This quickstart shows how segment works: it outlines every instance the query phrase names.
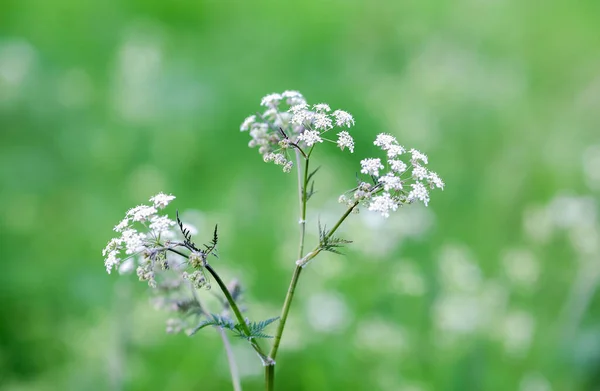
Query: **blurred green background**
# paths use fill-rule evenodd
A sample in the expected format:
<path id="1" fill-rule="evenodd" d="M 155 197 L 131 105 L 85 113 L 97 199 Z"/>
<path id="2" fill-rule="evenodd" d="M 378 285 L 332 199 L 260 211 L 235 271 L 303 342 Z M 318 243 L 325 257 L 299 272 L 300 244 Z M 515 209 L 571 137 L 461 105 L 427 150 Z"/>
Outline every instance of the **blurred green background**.
<path id="1" fill-rule="evenodd" d="M 304 272 L 278 359 L 278 382 L 280 390 L 600 390 L 600 304 L 596 290 L 600 275 L 600 225 L 597 212 L 600 189 L 600 3 L 594 0 L 533 2 L 486 0 L 248 2 L 236 1 L 141 1 L 3 0 L 0 13 L 0 276 L 0 390 L 230 390 L 221 340 L 212 329 L 190 337 L 164 334 L 166 314 L 151 308 L 147 287 L 130 276 L 106 275 L 100 253 L 126 210 L 161 190 L 178 196 L 171 209 L 189 210 L 207 239 L 213 223 L 221 225 L 221 258 L 215 265 L 228 278 L 238 277 L 245 286 L 250 318 L 277 316 L 293 269 L 297 243 L 296 178 L 262 162 L 256 150 L 247 149 L 248 134 L 238 132 L 240 122 L 258 109 L 261 96 L 289 89 L 301 90 L 310 103 L 326 102 L 355 115 L 357 148 L 353 155 L 326 146 L 319 151 L 318 193 L 311 205 L 309 247 L 315 241 L 316 216 L 331 224 L 343 210 L 336 197 L 352 186 L 359 160 L 376 152 L 371 142 L 379 131 L 395 134 L 402 144 L 427 152 L 431 168 L 445 178 L 447 189 L 433 194 L 430 208 L 406 207 L 385 220 L 364 210 L 343 228 L 344 236 L 355 240 L 344 257 L 324 254 Z M 234 341 L 246 391 L 262 389 L 262 368 L 246 344 Z"/>

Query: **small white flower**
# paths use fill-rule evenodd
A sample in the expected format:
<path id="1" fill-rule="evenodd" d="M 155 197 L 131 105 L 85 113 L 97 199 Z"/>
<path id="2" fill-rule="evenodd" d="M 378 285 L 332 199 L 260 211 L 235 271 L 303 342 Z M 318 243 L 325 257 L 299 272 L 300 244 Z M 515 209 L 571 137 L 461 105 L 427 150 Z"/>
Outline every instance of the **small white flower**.
<path id="1" fill-rule="evenodd" d="M 157 212 L 156 208 L 152 206 L 143 205 L 139 205 L 131 209 L 127 212 L 126 216 L 130 218 L 134 221 L 141 222 L 148 220 Z"/>
<path id="2" fill-rule="evenodd" d="M 104 263 L 108 274 L 110 274 L 113 268 L 114 268 L 119 265 L 121 260 L 117 257 L 118 253 L 118 251 L 111 251 L 106 258 Z"/>
<path id="3" fill-rule="evenodd" d="M 128 227 L 130 222 L 129 218 L 125 217 L 120 223 L 116 225 L 113 229 L 116 232 L 121 232 Z"/>
<path id="4" fill-rule="evenodd" d="M 322 103 L 321 104 L 317 104 L 313 105 L 314 110 L 315 110 L 318 112 L 327 112 L 331 111 L 330 107 L 328 104 Z"/>
<path id="5" fill-rule="evenodd" d="M 293 165 L 293 163 L 292 161 L 288 161 L 288 162 L 284 164 L 283 168 L 283 172 L 288 173 L 290 173 L 292 169 Z"/>
<path id="6" fill-rule="evenodd" d="M 345 111 L 341 110 L 337 110 L 332 113 L 335 118 L 336 122 L 336 126 L 344 126 L 349 127 L 353 126 L 355 122 L 352 116 L 352 115 Z"/>
<path id="7" fill-rule="evenodd" d="M 136 253 L 140 251 L 144 248 L 144 240 L 147 236 L 143 233 L 140 233 L 134 229 L 129 229 L 124 231 L 122 235 L 122 239 L 125 245 L 125 250 L 126 254 L 132 254 Z"/>
<path id="8" fill-rule="evenodd" d="M 417 164 L 413 166 L 412 176 L 414 179 L 421 180 L 428 178 L 429 174 L 426 168 Z"/>
<path id="9" fill-rule="evenodd" d="M 318 131 L 310 130 L 306 130 L 305 132 L 298 136 L 298 140 L 303 141 L 305 142 L 307 146 L 311 146 L 318 142 L 321 143 L 323 142 L 322 137 L 321 139 L 320 134 Z"/>
<path id="10" fill-rule="evenodd" d="M 368 209 L 371 211 L 380 212 L 383 217 L 389 217 L 389 211 L 397 211 L 399 204 L 391 197 L 389 193 L 381 193 L 383 194 L 373 197 Z"/>
<path id="11" fill-rule="evenodd" d="M 313 112 L 306 110 L 300 110 L 298 111 L 293 113 L 291 120 L 292 125 L 293 124 L 300 125 L 304 125 L 307 123 L 311 122 L 315 114 Z"/>
<path id="12" fill-rule="evenodd" d="M 388 160 L 388 163 L 393 171 L 399 174 L 400 174 L 406 171 L 407 167 L 407 166 L 403 161 L 399 160 Z"/>
<path id="13" fill-rule="evenodd" d="M 151 220 L 149 227 L 157 236 L 167 232 L 171 229 L 169 228 L 177 224 L 167 216 L 154 216 Z"/>
<path id="14" fill-rule="evenodd" d="M 396 176 L 392 173 L 389 173 L 379 178 L 379 182 L 383 184 L 384 186 L 384 190 L 386 191 L 395 190 L 397 191 L 402 189 L 402 182 L 400 178 Z"/>
<path id="15" fill-rule="evenodd" d="M 262 100 L 260 105 L 263 106 L 270 107 L 274 107 L 278 106 L 279 102 L 281 101 L 282 97 L 280 94 L 274 93 L 272 94 L 266 95 Z"/>
<path id="16" fill-rule="evenodd" d="M 412 188 L 412 189 L 408 195 L 408 200 L 412 202 L 416 200 L 420 200 L 421 201 L 427 206 L 430 199 L 429 196 L 428 192 L 426 188 L 422 183 L 418 182 L 417 183 L 411 184 Z"/>
<path id="17" fill-rule="evenodd" d="M 154 203 L 154 207 L 158 209 L 164 209 L 170 202 L 176 198 L 175 196 L 171 195 L 167 195 L 162 192 L 152 197 L 151 197 L 149 201 Z"/>
<path id="18" fill-rule="evenodd" d="M 338 138 L 337 142 L 338 148 L 339 146 L 341 150 L 344 150 L 344 148 L 348 148 L 352 154 L 354 151 L 354 141 L 350 134 L 346 131 L 343 131 L 338 133 Z"/>
<path id="19" fill-rule="evenodd" d="M 399 145 L 390 145 L 387 151 L 388 158 L 394 158 L 406 152 L 406 151 L 403 146 Z"/>
<path id="20" fill-rule="evenodd" d="M 428 164 L 428 159 L 426 155 L 415 149 L 411 149 L 410 151 L 412 156 L 411 161 L 413 164 L 417 164 L 420 160 L 421 161 L 425 164 Z"/>
<path id="21" fill-rule="evenodd" d="M 299 104 L 291 106 L 289 110 L 287 110 L 293 114 L 296 114 L 308 110 L 308 104 L 307 104 L 304 102 Z"/>
<path id="22" fill-rule="evenodd" d="M 381 160 L 378 158 L 367 158 L 369 159 L 364 159 L 360 162 L 362 167 L 361 172 L 361 173 L 378 177 L 379 175 L 379 170 L 384 168 L 385 167 L 381 164 Z"/>
<path id="23" fill-rule="evenodd" d="M 118 251 L 120 248 L 122 242 L 122 238 L 113 238 L 108 242 L 107 246 L 103 249 L 102 254 L 105 257 L 110 253 L 114 251 Z"/>
<path id="24" fill-rule="evenodd" d="M 428 181 L 429 184 L 431 189 L 435 187 L 439 188 L 443 190 L 443 189 L 445 185 L 441 178 L 439 177 L 437 173 L 431 172 L 429 172 Z"/>
<path id="25" fill-rule="evenodd" d="M 240 131 L 247 131 L 249 130 L 251 125 L 255 123 L 256 119 L 256 116 L 254 115 L 250 115 L 252 116 L 247 117 L 244 121 L 240 127 Z"/>
<path id="26" fill-rule="evenodd" d="M 376 139 L 373 144 L 379 147 L 383 150 L 385 151 L 389 149 L 392 145 L 397 145 L 397 141 L 395 137 L 389 134 L 383 133 L 377 135 Z"/>
<path id="27" fill-rule="evenodd" d="M 320 130 L 327 130 L 332 128 L 332 122 L 331 118 L 327 115 L 322 113 L 316 113 L 313 117 L 314 128 Z"/>

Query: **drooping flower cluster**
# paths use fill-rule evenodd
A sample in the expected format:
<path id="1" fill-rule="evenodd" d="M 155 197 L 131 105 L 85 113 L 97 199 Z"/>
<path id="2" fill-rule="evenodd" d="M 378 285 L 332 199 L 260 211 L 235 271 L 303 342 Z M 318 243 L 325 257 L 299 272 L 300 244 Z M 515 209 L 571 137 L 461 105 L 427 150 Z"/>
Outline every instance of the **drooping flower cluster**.
<path id="1" fill-rule="evenodd" d="M 388 217 L 390 212 L 396 211 L 400 205 L 421 201 L 427 206 L 430 200 L 428 189 L 444 188 L 444 183 L 436 173 L 427 169 L 428 159 L 426 155 L 415 149 L 407 150 L 397 142 L 396 138 L 389 134 L 382 133 L 376 137 L 374 144 L 382 149 L 387 155 L 386 164 L 379 158 L 368 158 L 361 161 L 361 173 L 371 176 L 373 183 L 363 182 L 350 192 L 352 196 L 342 195 L 338 201 L 351 205 L 355 202 L 360 202 L 367 206 L 369 210 L 381 213 L 384 217 Z"/>
<path id="2" fill-rule="evenodd" d="M 252 139 L 249 143 L 249 147 L 257 147 L 265 162 L 272 162 L 283 167 L 283 172 L 290 172 L 293 164 L 290 154 L 290 148 L 311 148 L 324 141 L 334 142 L 341 150 L 348 149 L 352 154 L 354 150 L 354 140 L 347 130 L 338 131 L 336 140 L 327 139 L 324 134 L 336 127 L 345 129 L 354 125 L 354 119 L 350 114 L 342 110 L 336 110 L 332 112 L 329 104 L 321 103 L 310 106 L 298 91 L 286 91 L 280 94 L 276 93 L 267 95 L 262 99 L 261 105 L 267 109 L 261 114 L 252 115 L 245 119 L 240 128 L 241 131 L 248 131 Z"/>

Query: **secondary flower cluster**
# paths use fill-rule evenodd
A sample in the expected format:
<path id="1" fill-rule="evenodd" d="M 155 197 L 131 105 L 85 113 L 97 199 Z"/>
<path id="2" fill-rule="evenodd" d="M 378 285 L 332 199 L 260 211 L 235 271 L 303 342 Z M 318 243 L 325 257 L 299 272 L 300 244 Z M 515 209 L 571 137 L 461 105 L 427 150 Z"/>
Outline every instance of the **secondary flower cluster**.
<path id="1" fill-rule="evenodd" d="M 396 211 L 400 205 L 421 201 L 427 206 L 430 200 L 428 189 L 444 188 L 444 183 L 436 173 L 427 169 L 428 159 L 426 155 L 415 149 L 407 150 L 397 142 L 396 138 L 389 134 L 382 133 L 377 136 L 374 144 L 382 149 L 387 154 L 384 164 L 380 158 L 368 158 L 361 161 L 361 173 L 371 176 L 373 183 L 363 182 L 350 191 L 351 197 L 345 194 L 340 197 L 339 202 L 351 205 L 355 202 L 359 202 L 367 206 L 369 210 L 381 213 L 385 217 L 389 217 L 390 211 Z"/>
<path id="2" fill-rule="evenodd" d="M 354 125 L 354 119 L 350 114 L 342 110 L 331 111 L 329 105 L 323 103 L 310 106 L 298 91 L 286 91 L 280 94 L 276 93 L 267 95 L 262 100 L 260 105 L 266 108 L 262 114 L 258 113 L 247 117 L 240 127 L 240 131 L 248 131 L 252 139 L 249 143 L 249 147 L 257 147 L 265 162 L 272 162 L 283 167 L 283 172 L 290 172 L 293 164 L 289 154 L 290 147 L 300 149 L 311 148 L 315 145 L 324 141 L 335 142 L 341 150 L 347 149 L 354 153 L 354 140 L 347 130 L 340 130 L 337 134 L 337 140 L 330 140 L 324 137 L 325 133 L 335 128 L 349 128 Z"/>

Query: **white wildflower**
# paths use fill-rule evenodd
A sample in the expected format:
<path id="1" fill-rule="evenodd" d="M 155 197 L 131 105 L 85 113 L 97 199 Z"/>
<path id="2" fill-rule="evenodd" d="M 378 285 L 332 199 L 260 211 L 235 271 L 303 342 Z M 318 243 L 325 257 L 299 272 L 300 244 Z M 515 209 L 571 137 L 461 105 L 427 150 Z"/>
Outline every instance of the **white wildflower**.
<path id="1" fill-rule="evenodd" d="M 395 190 L 397 191 L 402 190 L 402 182 L 400 178 L 396 176 L 392 173 L 389 173 L 379 178 L 379 182 L 383 184 L 384 186 L 384 190 L 386 191 Z"/>
<path id="2" fill-rule="evenodd" d="M 383 217 L 389 217 L 389 211 L 397 211 L 399 204 L 391 197 L 389 193 L 381 193 L 383 194 L 373 197 L 368 209 L 371 211 L 380 212 Z"/>
<path id="3" fill-rule="evenodd" d="M 349 127 L 353 126 L 355 122 L 352 116 L 352 115 L 345 111 L 341 110 L 337 110 L 332 113 L 335 118 L 336 122 L 336 126 L 340 126 L 340 127 L 344 126 Z"/>
<path id="4" fill-rule="evenodd" d="M 149 220 L 153 215 L 157 213 L 156 207 L 144 205 L 140 205 L 131 209 L 127 212 L 126 216 L 134 221 L 141 222 Z"/>
<path id="5" fill-rule="evenodd" d="M 287 90 L 282 93 L 282 98 L 286 98 L 286 103 L 291 106 L 300 104 L 305 103 L 306 103 L 304 98 L 302 94 L 301 93 L 297 91 Z"/>
<path id="6" fill-rule="evenodd" d="M 344 148 L 348 148 L 352 154 L 354 151 L 354 141 L 350 134 L 346 131 L 343 131 L 338 133 L 338 138 L 337 142 L 338 148 L 339 146 L 341 150 L 344 150 Z"/>
<path id="7" fill-rule="evenodd" d="M 260 105 L 263 106 L 270 107 L 274 107 L 278 106 L 280 101 L 281 101 L 282 97 L 280 94 L 274 93 L 272 94 L 266 95 L 262 100 Z"/>
<path id="8" fill-rule="evenodd" d="M 420 200 L 421 201 L 427 206 L 430 199 L 429 196 L 428 192 L 426 188 L 422 183 L 418 182 L 417 183 L 411 184 L 412 188 L 412 189 L 408 195 L 408 200 L 412 202 L 416 200 Z"/>
<path id="9" fill-rule="evenodd" d="M 318 112 L 327 112 L 331 111 L 330 107 L 328 104 L 322 103 L 321 104 L 317 104 L 313 105 L 313 109 Z"/>
<path id="10" fill-rule="evenodd" d="M 415 149 L 411 149 L 410 151 L 412 156 L 411 161 L 414 164 L 418 164 L 419 161 L 423 162 L 424 164 L 428 164 L 428 159 L 426 155 Z"/>
<path id="11" fill-rule="evenodd" d="M 256 119 L 256 116 L 254 115 L 250 115 L 252 116 L 247 117 L 244 121 L 240 127 L 240 131 L 247 131 L 250 129 L 251 125 L 255 123 Z"/>
<path id="12" fill-rule="evenodd" d="M 414 179 L 421 180 L 428 178 L 429 174 L 426 168 L 417 164 L 413 166 L 412 176 Z"/>
<path id="13" fill-rule="evenodd" d="M 388 163 L 393 171 L 399 174 L 400 174 L 406 171 L 407 167 L 407 166 L 403 161 L 399 160 L 388 160 Z"/>
<path id="14" fill-rule="evenodd" d="M 122 238 L 113 238 L 108 242 L 107 246 L 103 249 L 102 254 L 105 257 L 110 253 L 114 251 L 118 251 L 120 248 L 122 242 Z"/>
<path id="15" fill-rule="evenodd" d="M 298 136 L 298 140 L 303 141 L 305 142 L 307 146 L 311 146 L 318 142 L 321 143 L 323 142 L 322 137 L 321 139 L 320 134 L 318 131 L 310 130 L 306 130 L 305 132 Z"/>
<path id="16" fill-rule="evenodd" d="M 377 135 L 376 139 L 373 144 L 379 147 L 383 150 L 386 151 L 393 145 L 397 145 L 397 141 L 395 137 L 389 134 L 383 133 Z"/>
<path id="17" fill-rule="evenodd" d="M 361 173 L 378 177 L 379 175 L 379 170 L 384 168 L 385 167 L 381 164 L 381 160 L 378 158 L 367 158 L 369 159 L 364 159 L 360 162 L 362 167 L 361 172 Z"/>
<path id="18" fill-rule="evenodd" d="M 125 217 L 120 223 L 116 225 L 113 229 L 116 232 L 121 232 L 128 227 L 130 222 L 129 218 Z"/>
<path id="19" fill-rule="evenodd" d="M 313 117 L 314 128 L 320 130 L 328 130 L 332 128 L 332 120 L 328 115 L 321 113 L 316 113 Z"/>
<path id="20" fill-rule="evenodd" d="M 149 201 L 154 203 L 154 207 L 158 209 L 164 209 L 170 202 L 176 198 L 175 196 L 171 195 L 167 195 L 162 192 L 152 197 L 151 197 Z"/>
<path id="21" fill-rule="evenodd" d="M 406 151 L 403 146 L 399 145 L 390 145 L 387 151 L 388 158 L 394 158 L 406 152 Z"/>
<path id="22" fill-rule="evenodd" d="M 445 185 L 441 178 L 439 177 L 437 173 L 431 172 L 429 172 L 428 181 L 429 184 L 431 189 L 435 188 L 435 187 L 439 188 L 443 190 L 443 189 Z"/>
<path id="23" fill-rule="evenodd" d="M 121 260 L 117 257 L 118 253 L 118 251 L 112 251 L 107 254 L 107 255 L 104 263 L 108 274 L 110 274 L 113 268 L 117 267 L 120 263 Z"/>
<path id="24" fill-rule="evenodd" d="M 122 234 L 122 239 L 125 245 L 125 250 L 126 254 L 133 254 L 143 250 L 144 246 L 144 240 L 147 236 L 143 233 L 140 233 L 134 229 L 126 229 Z"/>
<path id="25" fill-rule="evenodd" d="M 308 110 L 308 106 L 305 102 L 295 105 L 291 106 L 289 110 L 287 110 L 293 114 L 297 114 L 301 112 L 306 111 Z"/>
<path id="26" fill-rule="evenodd" d="M 311 122 L 315 114 L 313 112 L 306 110 L 298 110 L 297 112 L 293 112 L 292 118 L 291 119 L 291 123 L 293 124 L 300 125 L 304 125 Z"/>
<path id="27" fill-rule="evenodd" d="M 157 236 L 161 235 L 169 231 L 171 227 L 177 224 L 167 216 L 154 216 L 151 220 L 149 227 Z"/>

